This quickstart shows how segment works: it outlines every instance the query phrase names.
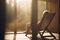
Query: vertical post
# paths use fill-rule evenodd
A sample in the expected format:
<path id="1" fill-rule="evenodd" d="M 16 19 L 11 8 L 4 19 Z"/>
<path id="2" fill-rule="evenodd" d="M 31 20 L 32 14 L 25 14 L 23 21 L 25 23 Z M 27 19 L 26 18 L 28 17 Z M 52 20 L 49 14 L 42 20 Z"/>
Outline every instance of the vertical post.
<path id="1" fill-rule="evenodd" d="M 17 27 L 16 29 L 17 25 L 17 5 L 16 7 L 17 3 L 16 5 L 16 0 L 14 0 L 14 15 L 15 13 L 14 18 L 15 18 L 14 27 L 14 40 L 16 40 L 16 39 Z"/>
<path id="2" fill-rule="evenodd" d="M 6 14 L 5 9 L 5 0 L 0 0 L 0 40 L 4 40 L 5 28 L 5 12 Z"/>
<path id="3" fill-rule="evenodd" d="M 58 7 L 59 5 L 58 9 L 59 7 L 58 11 L 59 9 L 58 14 L 58 19 L 59 17 L 58 22 L 58 26 L 59 30 L 58 28 L 59 34 L 59 40 L 60 40 L 60 7 L 59 3 L 60 5 L 60 0 L 58 0 Z"/>
<path id="4" fill-rule="evenodd" d="M 37 10 L 38 12 L 37 7 L 37 0 L 32 0 L 32 14 L 31 21 L 32 33 L 32 40 L 37 40 L 37 13 L 38 15 Z"/>

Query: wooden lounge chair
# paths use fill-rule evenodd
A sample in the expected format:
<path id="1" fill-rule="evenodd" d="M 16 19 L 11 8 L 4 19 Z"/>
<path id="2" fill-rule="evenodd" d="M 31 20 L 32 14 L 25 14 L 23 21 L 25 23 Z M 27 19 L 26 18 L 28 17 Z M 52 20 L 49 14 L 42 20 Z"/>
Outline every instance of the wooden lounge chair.
<path id="1" fill-rule="evenodd" d="M 51 13 L 45 12 L 41 21 L 38 25 L 37 28 L 39 29 L 37 31 L 40 35 L 42 39 L 43 40 L 44 40 L 45 37 L 51 37 L 49 36 L 43 36 L 43 35 L 45 32 L 46 31 L 50 33 L 52 37 L 54 37 L 55 40 L 56 38 L 48 28 L 52 21 L 55 15 L 55 13 Z M 39 31 L 43 30 L 43 32 L 42 33 Z"/>
<path id="2" fill-rule="evenodd" d="M 39 33 L 42 39 L 43 40 L 44 40 L 44 37 L 51 37 L 51 36 L 54 37 L 55 40 L 56 38 L 48 28 L 53 19 L 55 15 L 55 13 L 51 13 L 45 12 L 42 19 L 38 25 L 37 23 L 37 30 L 38 28 L 37 33 Z M 45 32 L 46 31 L 48 32 L 52 35 L 50 36 L 43 36 L 43 35 Z M 42 35 L 41 32 L 39 31 L 43 30 Z M 26 33 L 26 37 L 27 35 L 29 33 Z M 28 30 L 30 28 L 31 29 L 29 26 Z"/>

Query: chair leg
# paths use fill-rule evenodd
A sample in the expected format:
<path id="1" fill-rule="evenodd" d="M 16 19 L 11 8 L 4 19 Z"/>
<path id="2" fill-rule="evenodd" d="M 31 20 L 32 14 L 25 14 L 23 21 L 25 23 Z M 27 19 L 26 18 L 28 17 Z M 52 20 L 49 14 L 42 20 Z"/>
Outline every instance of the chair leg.
<path id="1" fill-rule="evenodd" d="M 44 40 L 44 39 L 43 35 L 46 30 L 50 33 L 52 37 L 54 37 L 55 40 L 57 38 L 50 32 L 48 28 L 44 29 L 44 30 L 42 34 L 39 32 L 40 36 L 41 36 L 42 40 Z"/>
<path id="2" fill-rule="evenodd" d="M 56 38 L 52 33 L 52 31 L 51 33 L 47 27 L 47 31 L 52 35 L 50 36 L 53 36 L 55 40 Z"/>
<path id="3" fill-rule="evenodd" d="M 41 32 L 39 32 L 40 36 L 41 36 L 41 40 L 44 40 L 44 36 L 43 35 L 45 31 L 45 29 L 41 35 Z"/>
<path id="4" fill-rule="evenodd" d="M 27 32 L 26 35 L 24 36 L 27 36 Z"/>
<path id="5" fill-rule="evenodd" d="M 39 33 L 42 38 L 42 35 L 39 31 Z"/>

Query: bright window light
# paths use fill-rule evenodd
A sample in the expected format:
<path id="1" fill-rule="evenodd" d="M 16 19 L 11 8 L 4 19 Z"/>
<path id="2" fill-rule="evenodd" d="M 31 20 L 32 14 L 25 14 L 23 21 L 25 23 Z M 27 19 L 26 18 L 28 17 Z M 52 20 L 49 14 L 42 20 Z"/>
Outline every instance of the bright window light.
<path id="1" fill-rule="evenodd" d="M 9 0 L 6 0 L 6 3 L 9 4 Z"/>

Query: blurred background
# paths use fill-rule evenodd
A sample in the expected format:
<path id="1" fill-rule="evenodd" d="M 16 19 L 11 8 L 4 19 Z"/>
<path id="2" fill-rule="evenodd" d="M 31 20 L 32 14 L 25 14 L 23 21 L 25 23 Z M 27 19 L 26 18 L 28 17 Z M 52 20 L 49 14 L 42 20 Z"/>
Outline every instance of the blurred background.
<path id="1" fill-rule="evenodd" d="M 15 26 L 17 30 L 17 32 L 20 31 L 25 31 L 26 29 L 26 25 L 29 23 L 31 23 L 31 19 L 32 7 L 32 0 L 6 0 L 6 32 L 14 32 Z M 42 1 L 44 0 L 38 0 L 38 21 L 40 21 L 43 15 L 44 14 L 42 14 L 45 9 L 46 11 L 46 0 Z M 15 23 L 16 23 L 16 24 L 15 25 Z"/>

